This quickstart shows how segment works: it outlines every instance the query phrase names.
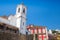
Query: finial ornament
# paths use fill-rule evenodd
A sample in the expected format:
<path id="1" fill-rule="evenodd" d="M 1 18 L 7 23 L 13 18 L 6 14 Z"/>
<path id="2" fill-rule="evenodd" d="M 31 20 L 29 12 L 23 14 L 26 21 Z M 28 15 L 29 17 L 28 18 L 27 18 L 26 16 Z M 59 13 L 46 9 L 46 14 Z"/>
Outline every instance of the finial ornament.
<path id="1" fill-rule="evenodd" d="M 21 4 L 24 5 L 24 4 L 23 0 L 22 0 Z"/>

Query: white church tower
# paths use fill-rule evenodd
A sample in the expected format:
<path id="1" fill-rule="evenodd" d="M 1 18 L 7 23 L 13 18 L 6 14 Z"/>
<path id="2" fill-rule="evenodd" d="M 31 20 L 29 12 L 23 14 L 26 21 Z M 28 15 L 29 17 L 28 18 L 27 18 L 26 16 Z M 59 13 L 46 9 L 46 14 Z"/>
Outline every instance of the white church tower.
<path id="1" fill-rule="evenodd" d="M 23 3 L 19 5 L 18 4 L 16 11 L 16 19 L 17 17 L 16 22 L 16 27 L 20 28 L 19 29 L 19 32 L 23 34 L 26 34 L 26 13 L 27 9 L 25 5 Z"/>

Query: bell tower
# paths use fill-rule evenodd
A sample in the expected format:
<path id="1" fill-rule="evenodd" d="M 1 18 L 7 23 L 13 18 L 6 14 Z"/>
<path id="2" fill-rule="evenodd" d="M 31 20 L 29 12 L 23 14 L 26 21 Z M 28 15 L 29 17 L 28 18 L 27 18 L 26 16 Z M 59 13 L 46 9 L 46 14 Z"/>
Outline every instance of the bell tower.
<path id="1" fill-rule="evenodd" d="M 19 32 L 23 34 L 26 34 L 26 10 L 27 10 L 26 6 L 22 3 L 23 4 L 18 5 L 16 11 L 16 27 L 20 28 L 19 29 Z"/>

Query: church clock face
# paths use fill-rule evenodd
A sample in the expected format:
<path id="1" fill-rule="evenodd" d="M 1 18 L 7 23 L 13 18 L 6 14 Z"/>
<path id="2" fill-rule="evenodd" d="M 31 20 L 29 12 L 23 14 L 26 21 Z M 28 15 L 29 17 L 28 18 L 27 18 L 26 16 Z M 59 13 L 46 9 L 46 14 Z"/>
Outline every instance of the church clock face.
<path id="1" fill-rule="evenodd" d="M 25 13 L 25 8 L 23 8 L 23 13 Z"/>

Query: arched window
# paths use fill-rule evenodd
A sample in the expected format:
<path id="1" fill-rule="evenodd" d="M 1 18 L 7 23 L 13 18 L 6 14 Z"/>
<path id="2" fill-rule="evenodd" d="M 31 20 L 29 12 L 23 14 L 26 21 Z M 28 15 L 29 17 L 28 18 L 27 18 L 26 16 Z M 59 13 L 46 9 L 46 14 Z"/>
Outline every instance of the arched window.
<path id="1" fill-rule="evenodd" d="M 18 14 L 20 11 L 20 7 L 18 10 Z"/>
<path id="2" fill-rule="evenodd" d="M 23 21 L 23 25 L 24 27 L 24 23 Z"/>
<path id="3" fill-rule="evenodd" d="M 23 13 L 25 13 L 25 7 L 23 10 Z"/>

